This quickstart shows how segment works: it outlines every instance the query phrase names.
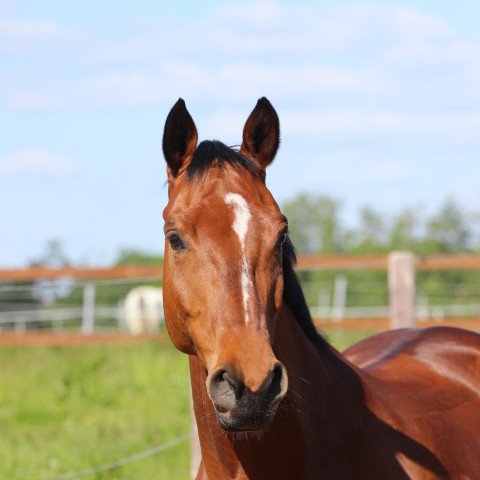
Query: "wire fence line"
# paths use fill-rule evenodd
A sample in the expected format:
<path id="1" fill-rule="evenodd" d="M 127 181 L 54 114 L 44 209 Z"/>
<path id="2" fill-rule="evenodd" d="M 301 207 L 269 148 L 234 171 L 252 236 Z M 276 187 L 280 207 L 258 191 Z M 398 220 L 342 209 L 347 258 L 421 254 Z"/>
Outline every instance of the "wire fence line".
<path id="1" fill-rule="evenodd" d="M 165 451 L 178 445 L 191 437 L 191 432 L 186 432 L 174 438 L 163 444 L 150 448 L 146 450 L 117 460 L 106 464 L 92 467 L 76 472 L 69 472 L 53 477 L 44 477 L 38 480 L 74 480 L 102 472 L 113 470 L 134 462 L 145 459 Z"/>
<path id="2" fill-rule="evenodd" d="M 138 317 L 143 330 L 134 333 L 154 333 L 163 320 L 163 307 L 161 298 L 150 308 L 145 299 L 139 296 L 133 310 L 126 305 L 125 301 L 130 292 L 136 288 L 150 286 L 160 289 L 161 277 L 157 275 L 115 279 L 111 280 L 99 279 L 92 281 L 78 280 L 63 277 L 51 280 L 41 280 L 20 284 L 0 284 L 0 331 L 12 330 L 20 334 L 30 330 L 51 330 L 56 332 L 80 330 L 85 334 L 101 331 L 130 331 L 129 319 L 133 315 Z M 374 277 L 361 280 L 348 278 L 341 272 L 325 281 L 314 278 L 305 278 L 302 283 L 312 315 L 317 319 L 338 321 L 354 318 L 383 318 L 389 316 L 389 303 L 387 277 L 383 280 Z M 465 282 L 432 285 L 420 278 L 417 279 L 415 309 L 414 314 L 418 322 L 428 318 L 436 321 L 451 317 L 480 317 L 480 285 L 474 276 Z M 146 317 L 156 316 L 155 328 L 145 328 L 149 321 Z"/>
<path id="3" fill-rule="evenodd" d="M 52 330 L 56 332 L 67 330 L 71 332 L 79 329 L 86 334 L 104 330 L 130 331 L 134 333 L 155 333 L 163 320 L 163 304 L 160 277 L 144 277 L 109 280 L 84 281 L 62 278 L 51 280 L 44 280 L 17 285 L 0 285 L 0 331 L 13 330 L 18 333 L 23 333 L 29 330 Z"/>

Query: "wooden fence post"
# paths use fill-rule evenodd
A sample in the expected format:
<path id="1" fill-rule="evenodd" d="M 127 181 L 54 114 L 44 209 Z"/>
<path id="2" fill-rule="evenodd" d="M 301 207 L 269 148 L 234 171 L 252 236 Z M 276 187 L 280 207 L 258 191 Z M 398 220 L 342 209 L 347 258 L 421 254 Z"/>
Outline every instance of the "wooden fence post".
<path id="1" fill-rule="evenodd" d="M 388 259 L 388 277 L 389 293 L 390 315 L 390 329 L 415 327 L 415 266 L 416 258 L 414 253 L 406 251 L 396 251 L 389 254 Z"/>

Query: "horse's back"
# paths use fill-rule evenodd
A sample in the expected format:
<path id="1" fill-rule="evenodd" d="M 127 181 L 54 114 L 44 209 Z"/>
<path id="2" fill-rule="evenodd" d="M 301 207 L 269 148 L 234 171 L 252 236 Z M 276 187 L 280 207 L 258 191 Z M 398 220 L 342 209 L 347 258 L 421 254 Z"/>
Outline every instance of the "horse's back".
<path id="1" fill-rule="evenodd" d="M 420 362 L 430 363 L 434 359 L 439 362 L 438 366 L 445 364 L 453 365 L 458 364 L 464 368 L 470 365 L 477 374 L 477 380 L 480 380 L 480 334 L 467 330 L 451 327 L 432 327 L 423 329 L 404 329 L 392 330 L 375 335 L 359 342 L 346 349 L 343 353 L 348 360 L 365 371 L 373 373 L 377 368 L 382 369 L 389 364 L 400 363 L 410 359 Z"/>

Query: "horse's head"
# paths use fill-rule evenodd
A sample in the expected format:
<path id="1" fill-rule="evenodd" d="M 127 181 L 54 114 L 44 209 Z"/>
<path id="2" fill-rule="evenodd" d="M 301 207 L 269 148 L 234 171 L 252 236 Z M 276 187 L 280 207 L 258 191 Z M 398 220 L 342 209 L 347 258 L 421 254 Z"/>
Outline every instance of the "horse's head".
<path id="1" fill-rule="evenodd" d="M 197 129 L 182 99 L 178 100 L 168 115 L 163 136 L 163 149 L 167 164 L 169 202 L 164 211 L 165 227 L 164 299 L 165 317 L 170 337 L 178 349 L 191 355 L 197 355 L 207 372 L 206 388 L 214 406 L 219 424 L 226 430 L 248 430 L 264 428 L 271 423 L 279 403 L 286 393 L 288 380 L 285 368 L 276 358 L 272 350 L 276 318 L 282 303 L 283 287 L 282 264 L 282 246 L 287 234 L 287 222 L 265 184 L 265 169 L 272 161 L 279 146 L 279 123 L 277 114 L 267 99 L 261 98 L 244 126 L 242 145 L 238 153 L 217 141 L 206 141 L 197 146 Z"/>

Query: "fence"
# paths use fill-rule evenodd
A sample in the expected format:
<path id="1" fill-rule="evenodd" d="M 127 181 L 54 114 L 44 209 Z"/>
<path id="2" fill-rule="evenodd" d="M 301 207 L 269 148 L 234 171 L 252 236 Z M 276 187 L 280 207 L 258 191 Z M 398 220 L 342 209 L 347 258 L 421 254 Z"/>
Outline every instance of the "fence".
<path id="1" fill-rule="evenodd" d="M 480 255 L 454 255 L 418 257 L 409 252 L 394 252 L 388 256 L 363 257 L 341 256 L 330 257 L 308 256 L 300 257 L 297 266 L 312 314 L 323 328 L 350 328 L 364 325 L 366 330 L 381 330 L 389 327 L 410 326 L 416 323 L 438 322 L 460 318 L 471 322 L 480 319 Z M 118 266 L 111 268 L 72 268 L 48 269 L 43 267 L 9 270 L 0 270 L 0 314 L 0 330 L 11 330 L 22 333 L 29 329 L 46 329 L 58 332 L 80 330 L 86 335 L 96 330 L 109 331 L 125 331 L 127 327 L 125 300 L 128 293 L 138 285 L 161 287 L 161 268 L 148 266 Z M 433 291 L 423 276 L 427 272 L 470 271 L 469 280 L 455 279 L 448 284 L 443 278 Z"/>
<path id="2" fill-rule="evenodd" d="M 21 285 L 0 285 L 0 331 L 13 330 L 18 333 L 24 333 L 28 330 L 51 330 L 57 333 L 79 331 L 87 335 L 99 330 L 105 332 L 124 331 L 131 330 L 132 311 L 127 302 L 130 295 L 141 286 L 159 287 L 161 282 L 159 277 L 147 277 L 127 279 L 85 281 L 76 281 L 72 278 L 61 277 L 53 280 L 37 280 Z M 163 312 L 160 291 L 153 312 L 149 304 L 150 298 L 140 295 L 137 299 L 138 305 L 137 322 L 145 321 L 145 326 L 163 321 Z M 142 325 L 134 332 L 141 333 Z"/>

